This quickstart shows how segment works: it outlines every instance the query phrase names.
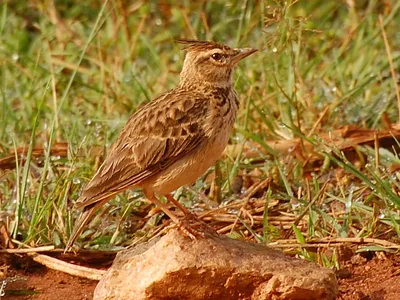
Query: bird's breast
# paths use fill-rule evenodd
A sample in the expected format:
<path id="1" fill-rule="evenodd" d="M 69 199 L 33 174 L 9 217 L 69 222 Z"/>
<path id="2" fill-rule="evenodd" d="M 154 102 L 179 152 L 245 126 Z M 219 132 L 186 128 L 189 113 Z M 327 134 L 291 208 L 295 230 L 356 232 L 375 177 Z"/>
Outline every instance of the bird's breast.
<path id="1" fill-rule="evenodd" d="M 200 176 L 206 172 L 208 168 L 215 164 L 216 161 L 220 158 L 223 151 L 224 150 L 229 138 L 229 132 L 225 129 L 220 131 L 220 133 L 212 139 L 200 146 L 189 154 L 176 162 L 161 172 L 156 177 L 149 188 L 154 192 L 160 195 L 164 195 L 170 193 L 175 190 L 184 185 L 191 184 L 197 180 Z"/>
<path id="2" fill-rule="evenodd" d="M 212 129 L 209 130 L 208 138 L 196 149 L 189 153 L 167 168 L 158 174 L 150 184 L 153 191 L 158 194 L 164 195 L 169 193 L 184 185 L 191 184 L 194 182 L 212 166 L 221 156 L 229 140 L 230 135 L 235 119 L 232 111 L 225 115 L 220 114 L 219 118 L 212 119 Z"/>

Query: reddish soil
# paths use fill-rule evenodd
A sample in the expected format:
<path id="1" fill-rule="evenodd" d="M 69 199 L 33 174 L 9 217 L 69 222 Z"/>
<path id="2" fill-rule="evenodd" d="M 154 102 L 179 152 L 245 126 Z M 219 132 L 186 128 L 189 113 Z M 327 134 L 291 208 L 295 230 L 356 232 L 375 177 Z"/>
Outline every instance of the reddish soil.
<path id="1" fill-rule="evenodd" d="M 7 283 L 5 290 L 6 294 L 4 297 L 0 297 L 1 300 L 26 300 L 30 299 L 39 300 L 48 300 L 59 299 L 78 300 L 93 299 L 93 292 L 98 281 L 93 281 L 71 276 L 67 274 L 49 269 L 44 268 L 36 268 L 28 272 L 18 271 L 9 271 L 9 276 L 6 278 L 12 282 Z"/>
<path id="2" fill-rule="evenodd" d="M 352 264 L 347 268 L 338 273 L 340 295 L 339 299 L 370 300 L 396 300 L 400 299 L 400 255 L 392 255 L 387 257 L 385 256 L 374 256 L 370 261 L 356 260 L 352 259 L 353 264 Z"/>
<path id="3" fill-rule="evenodd" d="M 340 294 L 338 299 L 371 300 L 394 300 L 400 299 L 400 256 L 392 255 L 387 257 L 383 256 L 379 257 L 375 256 L 372 259 L 368 260 L 361 257 L 352 259 L 346 268 L 338 272 Z M 36 267 L 26 271 L 7 270 L 7 276 L 8 282 L 5 289 L 6 295 L 0 298 L 2 300 L 29 300 L 27 299 L 40 300 L 65 299 L 77 300 L 92 299 L 94 289 L 97 283 L 96 281 L 85 280 L 42 267 Z"/>

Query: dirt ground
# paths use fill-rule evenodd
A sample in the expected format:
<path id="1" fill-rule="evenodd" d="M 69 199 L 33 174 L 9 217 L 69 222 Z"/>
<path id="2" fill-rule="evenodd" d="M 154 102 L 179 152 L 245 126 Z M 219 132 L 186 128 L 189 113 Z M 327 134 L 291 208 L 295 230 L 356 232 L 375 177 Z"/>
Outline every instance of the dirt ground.
<path id="1" fill-rule="evenodd" d="M 352 264 L 346 269 L 341 270 L 338 274 L 340 295 L 339 299 L 370 300 L 395 300 L 400 299 L 400 255 L 382 256 L 373 256 L 372 260 L 367 260 L 361 257 L 354 256 L 355 259 L 352 259 Z"/>
<path id="2" fill-rule="evenodd" d="M 8 278 L 11 282 L 7 283 L 5 290 L 5 296 L 0 297 L 1 300 L 27 300 L 29 299 L 42 300 L 65 299 L 76 300 L 93 299 L 93 292 L 96 286 L 97 281 L 88 280 L 74 277 L 64 273 L 42 267 L 27 271 L 17 271 L 13 270 L 9 271 L 14 275 Z"/>
<path id="3" fill-rule="evenodd" d="M 380 256 L 378 255 L 368 260 L 367 258 L 355 256 L 351 261 L 346 268 L 338 272 L 340 294 L 338 299 L 373 300 L 383 299 L 388 300 L 400 299 L 400 256 L 396 255 L 386 256 Z M 36 267 L 23 270 L 7 269 L 7 283 L 5 287 L 5 295 L 0 300 L 26 300 L 30 299 L 37 300 L 68 299 L 75 300 L 92 299 L 94 289 L 97 283 L 96 281 L 85 280 L 43 267 L 34 266 Z"/>

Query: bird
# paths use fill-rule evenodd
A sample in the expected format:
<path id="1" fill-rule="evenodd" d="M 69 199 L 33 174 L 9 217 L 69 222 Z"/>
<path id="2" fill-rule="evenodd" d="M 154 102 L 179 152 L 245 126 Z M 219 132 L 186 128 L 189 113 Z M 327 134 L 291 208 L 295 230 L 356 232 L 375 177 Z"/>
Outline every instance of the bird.
<path id="1" fill-rule="evenodd" d="M 191 212 L 171 196 L 172 192 L 180 187 L 194 182 L 221 157 L 223 151 L 229 140 L 239 106 L 239 97 L 233 87 L 233 70 L 241 60 L 256 52 L 255 48 L 232 48 L 219 42 L 183 39 L 178 39 L 177 42 L 182 45 L 185 55 L 179 83 L 177 87 L 160 95 L 137 110 L 128 120 L 102 164 L 82 192 L 74 207 L 83 211 L 74 226 L 66 247 L 66 252 L 70 249 L 86 225 L 98 209 L 118 194 L 129 189 L 141 189 L 148 200 L 158 207 L 187 234 L 194 239 L 193 233 L 187 225 L 157 197 L 163 196 L 184 213 L 185 216 L 192 217 Z"/>

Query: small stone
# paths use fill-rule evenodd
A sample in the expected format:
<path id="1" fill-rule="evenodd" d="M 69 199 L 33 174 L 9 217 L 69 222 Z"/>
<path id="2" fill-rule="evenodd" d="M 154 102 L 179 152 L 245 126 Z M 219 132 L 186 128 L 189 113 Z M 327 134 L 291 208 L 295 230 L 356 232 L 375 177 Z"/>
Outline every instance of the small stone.
<path id="1" fill-rule="evenodd" d="M 359 254 L 358 254 L 351 256 L 351 263 L 354 265 L 360 265 L 364 264 L 367 260 L 367 259 Z"/>
<path id="2" fill-rule="evenodd" d="M 350 278 L 352 275 L 351 271 L 347 268 L 342 268 L 344 269 L 337 270 L 336 273 L 336 277 L 340 279 Z"/>

